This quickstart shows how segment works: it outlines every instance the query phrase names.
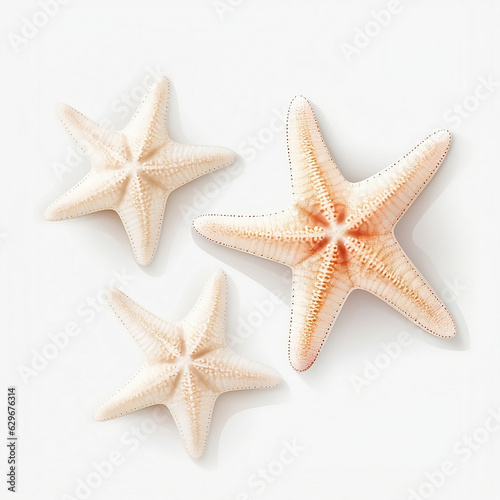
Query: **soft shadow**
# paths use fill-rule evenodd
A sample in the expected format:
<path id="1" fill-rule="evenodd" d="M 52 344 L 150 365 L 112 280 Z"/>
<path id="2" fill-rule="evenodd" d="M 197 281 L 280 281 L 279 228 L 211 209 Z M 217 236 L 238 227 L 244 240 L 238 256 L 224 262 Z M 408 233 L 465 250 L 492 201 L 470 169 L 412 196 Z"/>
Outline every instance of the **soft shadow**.
<path id="1" fill-rule="evenodd" d="M 351 310 L 351 314 L 355 314 L 375 299 L 381 308 L 387 309 L 386 313 L 403 320 L 403 327 L 396 331 L 407 330 L 420 340 L 440 348 L 459 351 L 470 349 L 470 336 L 467 323 L 456 302 L 445 300 L 441 291 L 446 288 L 446 284 L 428 255 L 415 244 L 413 237 L 416 226 L 458 172 L 453 166 L 460 163 L 453 161 L 453 142 L 446 159 L 430 183 L 417 198 L 408 211 L 397 225 L 395 232 L 397 239 L 412 261 L 449 309 L 457 326 L 457 335 L 452 338 L 437 337 L 424 331 L 401 315 L 382 301 L 363 291 L 355 291 L 347 300 L 344 308 L 333 328 L 334 332 L 340 329 L 341 317 L 345 317 L 347 310 L 352 309 L 352 305 L 356 304 L 361 309 Z M 222 261 L 246 275 L 273 293 L 280 292 L 279 297 L 290 307 L 291 287 L 291 270 L 285 266 L 256 256 L 235 250 L 210 242 L 193 230 L 195 243 L 215 258 Z M 320 364 L 329 342 L 326 342 L 321 354 L 309 372 L 315 372 L 315 366 Z M 320 112 L 317 120 L 320 124 L 325 119 Z M 380 324 L 380 329 L 384 329 L 384 324 Z M 443 219 L 443 226 L 447 222 Z"/>
<path id="2" fill-rule="evenodd" d="M 291 291 L 292 273 L 291 269 L 284 265 L 250 254 L 236 250 L 211 242 L 199 234 L 196 230 L 192 229 L 193 239 L 196 244 L 204 251 L 211 255 L 216 259 L 228 265 L 244 274 L 264 287 L 279 298 L 289 307 L 291 303 Z"/>
<path id="3" fill-rule="evenodd" d="M 242 411 L 286 403 L 290 401 L 290 391 L 288 386 L 283 380 L 278 387 L 266 389 L 236 391 L 222 394 L 216 401 L 206 449 L 204 455 L 199 459 L 195 461 L 195 464 L 204 469 L 210 470 L 217 469 L 219 462 L 219 452 L 221 435 L 227 423 L 233 416 Z M 253 432 L 259 432 L 256 428 L 251 426 L 251 422 L 248 423 Z"/>
<path id="4" fill-rule="evenodd" d="M 446 300 L 442 292 L 448 287 L 427 253 L 415 244 L 413 237 L 416 226 L 426 213 L 438 199 L 441 194 L 458 173 L 457 169 L 452 167 L 460 163 L 454 161 L 453 143 L 442 165 L 430 183 L 418 197 L 408 211 L 396 225 L 395 234 L 398 240 L 410 259 L 436 292 L 438 296 L 446 305 L 454 319 L 457 329 L 457 335 L 452 338 L 441 338 L 423 332 L 422 340 L 432 345 L 451 350 L 468 350 L 470 346 L 470 332 L 466 321 L 458 305 L 455 301 Z M 458 231 L 458 226 L 453 222 L 449 223 L 444 217 L 442 221 L 443 229 L 449 224 Z"/>
<path id="5" fill-rule="evenodd" d="M 227 422 L 235 415 L 240 412 L 261 407 L 282 404 L 291 400 L 289 385 L 282 379 L 277 387 L 266 389 L 254 389 L 237 391 L 221 394 L 216 401 L 208 438 L 204 455 L 193 462 L 198 466 L 207 470 L 212 470 L 218 467 L 219 459 L 220 439 Z M 234 317 L 238 316 L 240 297 L 239 292 L 233 280 L 228 275 L 228 296 L 226 318 L 226 337 L 234 323 L 231 311 L 235 312 Z M 259 432 L 249 421 L 247 429 L 251 432 Z M 235 352 L 246 358 L 236 347 Z"/>
<path id="6" fill-rule="evenodd" d="M 203 187 L 211 181 L 221 168 L 190 182 L 174 191 L 167 200 L 163 223 L 156 253 L 151 263 L 146 266 L 141 266 L 136 263 L 127 233 L 117 214 L 112 210 L 98 212 L 66 221 L 61 221 L 67 224 L 73 223 L 85 225 L 89 223 L 93 230 L 116 241 L 118 246 L 127 250 L 131 265 L 135 264 L 147 274 L 154 277 L 161 277 L 165 272 L 167 263 L 171 254 L 172 244 L 179 232 L 183 229 L 183 225 L 190 226 L 195 216 L 186 217 L 182 215 L 182 207 L 191 207 L 198 192 L 203 191 Z M 70 145 L 79 151 L 83 159 L 75 169 L 65 174 L 54 189 L 47 193 L 38 200 L 35 210 L 37 218 L 42 217 L 45 210 L 51 203 L 73 187 L 88 174 L 91 168 L 89 161 L 73 141 Z M 169 107 L 167 119 L 167 128 L 170 136 L 174 141 L 185 144 L 190 144 L 190 140 L 184 135 L 176 90 L 174 84 L 169 79 L 170 85 Z M 218 177 L 217 185 L 222 189 L 241 173 L 242 169 L 238 169 L 239 174 Z M 132 109 L 129 117 L 116 121 L 114 129 L 119 130 L 125 126 L 136 111 Z M 237 162 L 244 163 L 238 156 L 233 164 Z"/>

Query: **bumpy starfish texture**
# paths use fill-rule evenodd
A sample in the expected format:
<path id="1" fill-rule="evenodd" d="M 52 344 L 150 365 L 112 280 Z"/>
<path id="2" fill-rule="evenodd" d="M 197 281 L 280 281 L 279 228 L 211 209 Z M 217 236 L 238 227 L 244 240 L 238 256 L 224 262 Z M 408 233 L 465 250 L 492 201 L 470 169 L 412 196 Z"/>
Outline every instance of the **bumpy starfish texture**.
<path id="1" fill-rule="evenodd" d="M 194 220 L 194 228 L 211 241 L 287 265 L 293 269 L 292 307 L 288 358 L 296 371 L 306 371 L 315 361 L 349 293 L 356 288 L 367 290 L 380 298 L 425 330 L 437 336 L 452 337 L 456 331 L 453 319 L 442 302 L 409 260 L 395 238 L 393 228 L 440 166 L 449 148 L 451 138 L 448 131 L 442 130 L 433 133 L 395 164 L 362 182 L 352 183 L 344 178 L 331 157 L 323 139 L 311 106 L 305 98 L 298 96 L 292 102 L 287 117 L 287 140 L 293 192 L 293 205 L 280 213 L 258 216 L 205 215 Z"/>
<path id="2" fill-rule="evenodd" d="M 200 457 L 204 450 L 215 400 L 221 393 L 238 390 L 275 387 L 280 381 L 278 374 L 272 369 L 239 356 L 227 347 L 224 336 L 227 284 L 226 276 L 221 270 L 211 276 L 192 311 L 180 323 L 172 324 L 148 312 L 119 290 L 113 289 L 109 296 L 109 303 L 120 320 L 145 353 L 147 360 L 145 365 L 136 375 L 97 410 L 95 418 L 100 421 L 109 420 L 154 405 L 163 404 L 169 409 L 184 440 L 188 453 L 194 458 Z"/>
<path id="3" fill-rule="evenodd" d="M 63 220 L 104 210 L 112 210 L 117 212 L 127 231 L 137 262 L 142 265 L 148 265 L 154 257 L 159 239 L 167 198 L 172 191 L 194 179 L 232 163 L 235 154 L 227 148 L 177 144 L 169 138 L 166 125 L 169 94 L 169 84 L 167 78 L 161 75 L 150 88 L 129 124 L 121 131 L 107 130 L 67 105 L 60 106 L 59 115 L 68 131 L 88 157 L 92 166 L 90 173 L 73 188 L 52 204 L 44 213 L 47 220 Z"/>

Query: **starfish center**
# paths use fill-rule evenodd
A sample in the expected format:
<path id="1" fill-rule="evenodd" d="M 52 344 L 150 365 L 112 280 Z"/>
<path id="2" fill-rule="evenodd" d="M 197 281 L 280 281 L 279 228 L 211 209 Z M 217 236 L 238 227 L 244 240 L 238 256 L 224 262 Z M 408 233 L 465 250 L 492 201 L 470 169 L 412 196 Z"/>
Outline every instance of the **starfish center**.
<path id="1" fill-rule="evenodd" d="M 192 364 L 192 360 L 193 361 L 191 356 L 186 354 L 178 357 L 175 362 L 176 366 L 182 371 L 182 370 L 189 369 Z"/>
<path id="2" fill-rule="evenodd" d="M 137 175 L 141 173 L 142 171 L 142 164 L 136 161 L 132 160 L 130 161 L 126 161 L 123 166 L 123 168 L 127 170 L 130 176 L 131 175 Z"/>
<path id="3" fill-rule="evenodd" d="M 343 222 L 342 224 L 337 223 L 328 224 L 325 228 L 325 237 L 328 241 L 336 243 L 341 243 L 344 241 L 346 234 L 346 226 Z"/>
<path id="4" fill-rule="evenodd" d="M 323 232 L 320 240 L 316 242 L 313 246 L 315 252 L 325 253 L 330 253 L 332 250 L 332 244 L 336 246 L 336 250 L 331 257 L 339 264 L 349 261 L 352 256 L 347 250 L 345 244 L 350 234 L 350 227 L 344 222 L 324 222 L 322 228 Z"/>

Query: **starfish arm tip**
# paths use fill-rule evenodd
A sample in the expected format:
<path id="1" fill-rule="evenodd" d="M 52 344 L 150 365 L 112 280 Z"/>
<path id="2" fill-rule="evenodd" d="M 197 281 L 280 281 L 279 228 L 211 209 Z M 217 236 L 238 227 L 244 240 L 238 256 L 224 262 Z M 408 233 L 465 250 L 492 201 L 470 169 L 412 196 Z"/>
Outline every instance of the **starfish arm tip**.
<path id="1" fill-rule="evenodd" d="M 164 74 L 158 74 L 155 80 L 156 80 L 156 85 L 160 87 L 163 92 L 169 93 L 170 89 L 170 82 L 166 75 Z"/>
<path id="2" fill-rule="evenodd" d="M 199 446 L 197 447 L 186 445 L 185 448 L 187 452 L 191 459 L 196 460 L 200 459 L 204 453 L 206 443 L 204 443 L 203 446 Z"/>
<path id="3" fill-rule="evenodd" d="M 132 305 L 133 303 L 132 299 L 119 289 L 117 288 L 110 288 L 106 295 L 106 299 L 108 304 L 114 313 L 120 318 L 120 311 L 121 311 L 128 306 Z"/>
<path id="4" fill-rule="evenodd" d="M 235 223 L 235 217 L 229 215 L 207 214 L 196 217 L 193 222 L 193 227 L 196 232 L 209 241 L 225 246 L 229 246 L 235 249 L 235 246 L 227 242 Z"/>
<path id="5" fill-rule="evenodd" d="M 170 82 L 167 76 L 163 73 L 157 73 L 153 75 L 153 83 L 149 86 L 147 91 L 139 107 L 142 105 L 147 98 L 159 92 L 159 93 L 168 94 L 170 90 Z"/>
<path id="6" fill-rule="evenodd" d="M 134 258 L 137 264 L 143 267 L 148 266 L 153 260 L 156 254 L 161 232 L 161 225 L 158 229 L 158 232 L 155 238 L 152 238 L 147 241 L 143 241 L 141 233 L 140 235 L 137 230 L 131 230 L 128 226 L 128 224 L 124 224 L 127 230 L 128 237 L 131 245 Z M 121 214 L 118 212 L 121 219 L 124 220 Z"/>
<path id="7" fill-rule="evenodd" d="M 157 82 L 165 82 L 168 84 L 169 81 L 167 76 L 163 73 L 157 73 L 155 76 L 156 83 Z"/>
<path id="8" fill-rule="evenodd" d="M 452 316 L 446 307 L 442 303 L 440 308 L 436 310 L 430 322 L 423 321 L 421 322 L 417 319 L 416 323 L 429 333 L 442 338 L 452 338 L 456 336 L 457 332 L 456 324 Z"/>
<path id="9" fill-rule="evenodd" d="M 455 337 L 457 333 L 457 329 L 455 323 L 451 318 L 450 316 L 450 321 L 437 332 L 439 336 L 447 338 L 451 338 Z"/>
<path id="10" fill-rule="evenodd" d="M 205 238 L 209 239 L 212 231 L 211 227 L 212 225 L 210 219 L 211 216 L 207 215 L 203 215 L 196 217 L 193 221 L 192 226 L 195 231 Z"/>
<path id="11" fill-rule="evenodd" d="M 447 129 L 437 129 L 432 135 L 438 142 L 451 143 L 452 136 L 450 131 Z"/>
<path id="12" fill-rule="evenodd" d="M 211 272 L 206 281 L 202 291 L 200 295 L 199 300 L 201 300 L 201 297 L 208 295 L 211 297 L 221 296 L 226 298 L 227 288 L 227 275 L 220 267 Z"/>
<path id="13" fill-rule="evenodd" d="M 115 301 L 124 296 L 123 292 L 121 292 L 118 288 L 114 287 L 108 290 L 107 295 L 107 300 L 110 304 Z"/>
<path id="14" fill-rule="evenodd" d="M 299 94 L 294 96 L 290 103 L 289 109 L 288 114 L 289 112 L 289 115 L 298 113 L 305 110 L 312 109 L 311 105 L 308 99 L 304 96 Z"/>
<path id="15" fill-rule="evenodd" d="M 289 356 L 289 362 L 292 368 L 297 372 L 304 372 L 308 370 L 314 363 L 315 360 L 311 361 L 311 360 L 307 358 L 303 359 L 298 359 L 300 358 L 290 355 Z"/>
<path id="16" fill-rule="evenodd" d="M 44 212 L 44 216 L 45 220 L 50 221 L 55 221 L 59 220 L 59 218 L 57 214 L 57 211 L 53 205 L 50 205 Z"/>
<path id="17" fill-rule="evenodd" d="M 259 382 L 254 384 L 253 386 L 251 382 L 247 387 L 257 389 L 268 389 L 276 387 L 282 383 L 283 379 L 278 371 L 271 367 L 265 364 L 258 362 L 255 366 L 255 375 L 259 377 Z"/>
<path id="18" fill-rule="evenodd" d="M 69 105 L 64 103 L 59 103 L 56 108 L 56 112 L 59 119 L 67 131 L 79 145 L 81 149 L 85 152 L 86 143 L 81 141 L 85 139 L 79 136 L 82 134 L 86 135 L 84 131 L 88 124 L 93 122 L 88 118 L 76 109 Z M 93 125 L 97 127 L 99 125 L 95 124 Z"/>
<path id="19" fill-rule="evenodd" d="M 73 213 L 67 208 L 67 204 L 64 199 L 64 194 L 63 196 L 54 201 L 44 212 L 44 216 L 45 220 L 50 221 L 60 221 L 73 218 L 78 216 Z"/>
<path id="20" fill-rule="evenodd" d="M 308 99 L 304 96 L 300 94 L 297 94 L 292 98 L 291 105 L 298 106 L 305 105 L 309 105 L 309 103 Z"/>
<path id="21" fill-rule="evenodd" d="M 218 149 L 220 154 L 224 159 L 226 165 L 228 165 L 232 163 L 236 160 L 237 156 L 235 152 L 232 149 L 223 147 L 219 147 Z"/>
<path id="22" fill-rule="evenodd" d="M 114 418 L 110 413 L 108 409 L 107 408 L 105 403 L 102 403 L 96 410 L 94 413 L 94 419 L 98 422 L 103 422 L 111 419 Z"/>
<path id="23" fill-rule="evenodd" d="M 226 283 L 227 281 L 227 276 L 225 272 L 225 271 L 220 268 L 218 268 L 212 272 L 210 277 L 216 284 L 221 285 Z"/>
<path id="24" fill-rule="evenodd" d="M 233 163 L 237 159 L 237 155 L 232 149 L 224 147 L 218 146 L 202 146 L 200 149 L 205 155 L 208 151 L 208 158 L 209 160 L 207 164 L 211 169 L 205 173 L 210 173 L 211 171 L 226 167 Z"/>
<path id="25" fill-rule="evenodd" d="M 272 388 L 276 387 L 282 383 L 283 379 L 279 373 L 275 370 L 271 368 L 269 368 L 269 379 L 268 386 L 266 387 Z"/>
<path id="26" fill-rule="evenodd" d="M 77 111 L 76 109 L 69 105 L 64 103 L 60 103 L 56 105 L 56 112 L 61 121 L 64 123 L 69 119 L 71 119 Z"/>
<path id="27" fill-rule="evenodd" d="M 134 252 L 134 256 L 136 261 L 139 266 L 145 267 L 149 265 L 152 261 L 154 257 L 155 253 L 155 251 L 148 251 L 146 252 Z"/>

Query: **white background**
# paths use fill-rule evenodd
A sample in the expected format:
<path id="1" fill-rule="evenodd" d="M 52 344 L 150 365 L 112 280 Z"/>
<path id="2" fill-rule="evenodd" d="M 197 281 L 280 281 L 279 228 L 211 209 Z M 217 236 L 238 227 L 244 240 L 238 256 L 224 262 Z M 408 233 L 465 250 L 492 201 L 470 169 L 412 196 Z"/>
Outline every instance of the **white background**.
<path id="1" fill-rule="evenodd" d="M 500 81 L 500 2 L 484 0 L 404 0 L 385 27 L 374 25 L 373 13 L 389 7 L 386 0 L 345 1 L 247 0 L 219 13 L 211 1 L 72 0 L 20 46 L 24 17 L 31 19 L 42 9 L 36 0 L 2 2 L 1 244 L 2 331 L 6 387 L 15 384 L 19 396 L 18 494 L 24 500 L 64 498 L 178 500 L 313 499 L 404 500 L 420 489 L 420 498 L 495 500 L 500 495 L 500 432 L 483 430 L 491 412 L 499 412 L 498 252 L 499 85 L 482 86 L 481 81 Z M 375 297 L 359 291 L 350 296 L 314 368 L 300 375 L 288 366 L 287 353 L 291 272 L 282 266 L 208 243 L 191 230 L 192 217 L 205 212 L 264 214 L 286 207 L 291 198 L 283 122 L 276 118 L 297 93 L 310 98 L 331 153 L 348 180 L 358 181 L 388 166 L 437 128 L 451 128 L 453 145 L 439 173 L 398 225 L 395 233 L 406 252 L 448 305 L 460 329 L 453 341 L 427 335 Z M 237 339 L 231 346 L 240 354 L 276 367 L 285 381 L 276 389 L 225 394 L 217 401 L 205 456 L 199 461 L 190 460 L 168 411 L 150 408 L 103 424 L 93 421 L 94 408 L 143 364 L 143 354 L 106 306 L 92 315 L 87 301 L 100 297 L 117 271 L 133 277 L 121 288 L 143 306 L 172 321 L 180 320 L 190 309 L 210 272 L 219 265 L 229 273 L 228 333 Z M 173 84 L 168 126 L 172 138 L 180 142 L 226 146 L 240 153 L 235 173 L 214 173 L 182 187 L 169 198 L 160 244 L 153 264 L 143 269 L 136 265 L 126 234 L 114 213 L 100 213 L 64 222 L 45 223 L 42 212 L 53 200 L 75 184 L 91 168 L 85 159 L 60 174 L 74 145 L 55 115 L 56 104 L 64 101 L 96 120 L 109 120 L 113 128 L 122 128 L 135 110 L 149 71 L 164 72 Z M 413 339 L 390 364 L 357 389 L 368 363 L 383 363 L 383 345 L 396 341 L 405 330 Z M 75 323 L 81 332 L 54 354 L 50 337 Z M 93 463 L 105 462 L 112 452 L 122 459 L 107 479 L 96 475 Z M 356 53 L 347 58 L 342 51 L 365 28 L 372 35 Z M 435 488 L 425 476 L 446 464 L 454 471 Z M 286 442 L 300 448 L 293 460 L 279 461 Z M 43 350 L 54 358 L 26 375 Z M 144 440 L 134 446 L 129 433 L 142 426 Z M 88 492 L 76 486 L 89 479 L 93 486 Z M 2 483 L 0 498 L 13 497 Z M 252 136 L 259 141 L 252 153 L 249 141 Z M 264 469 L 269 479 L 257 479 Z"/>

